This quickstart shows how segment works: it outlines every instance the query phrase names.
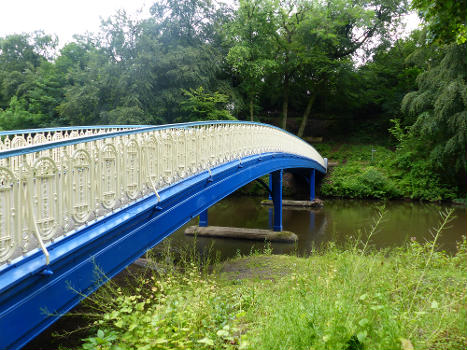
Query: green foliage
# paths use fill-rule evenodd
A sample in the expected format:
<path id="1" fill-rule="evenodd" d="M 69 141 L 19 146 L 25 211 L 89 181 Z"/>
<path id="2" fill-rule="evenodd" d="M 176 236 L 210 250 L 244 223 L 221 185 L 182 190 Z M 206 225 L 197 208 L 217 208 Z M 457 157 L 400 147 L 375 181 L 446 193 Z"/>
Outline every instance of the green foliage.
<path id="1" fill-rule="evenodd" d="M 466 179 L 467 156 L 466 152 L 467 146 L 467 66 L 465 60 L 467 53 L 467 44 L 457 45 L 453 44 L 439 47 L 433 44 L 429 47 L 423 45 L 424 33 L 418 39 L 418 47 L 407 57 L 407 61 L 413 62 L 424 70 L 417 76 L 416 85 L 417 91 L 408 92 L 402 100 L 401 105 L 402 114 L 400 120 L 390 120 L 395 124 L 388 129 L 398 142 L 396 157 L 392 163 L 393 167 L 398 170 L 395 175 L 403 192 L 411 198 L 434 199 L 450 199 L 460 196 L 464 196 L 467 189 Z"/>
<path id="2" fill-rule="evenodd" d="M 279 349 L 459 349 L 467 347 L 467 311 L 466 306 L 467 241 L 459 242 L 457 255 L 449 255 L 437 248 L 438 238 L 452 217 L 452 212 L 443 213 L 439 226 L 433 228 L 433 241 L 420 243 L 412 239 L 406 246 L 380 252 L 371 248 L 371 239 L 384 219 L 384 213 L 379 213 L 367 241 L 349 240 L 343 248 L 331 243 L 307 257 L 271 255 L 270 248 L 265 248 L 264 255 L 257 252 L 215 266 L 212 273 L 200 273 L 200 266 L 188 264 L 164 271 L 166 256 L 156 265 L 161 274 L 148 270 L 136 276 L 136 288 L 129 292 L 115 285 L 93 297 L 94 308 L 102 312 L 95 315 L 92 335 L 84 340 L 83 349 Z"/>
<path id="3" fill-rule="evenodd" d="M 415 82 L 418 75 L 422 70 L 424 62 L 419 62 L 407 61 L 407 58 L 416 50 L 422 33 L 417 31 L 408 38 L 396 41 L 390 48 L 387 44 L 383 44 L 378 47 L 372 60 L 358 70 L 360 77 L 361 86 L 358 92 L 360 104 L 359 108 L 362 112 L 375 115 L 379 114 L 384 116 L 385 122 L 390 118 L 400 114 L 400 106 L 403 96 L 410 91 L 416 88 Z"/>
<path id="4" fill-rule="evenodd" d="M 407 130 L 400 125 L 400 121 L 395 120 L 391 132 L 400 142 L 399 146 L 395 152 L 381 146 L 339 144 L 321 145 L 317 147 L 323 156 L 338 162 L 338 166 L 330 169 L 329 173 L 323 180 L 320 191 L 322 195 L 327 196 L 351 198 L 406 198 L 432 201 L 451 200 L 459 196 L 456 188 L 444 182 L 430 162 L 423 159 L 423 152 L 426 152 L 426 143 L 411 137 Z"/>
<path id="5" fill-rule="evenodd" d="M 41 32 L 37 32 L 30 34 L 14 34 L 0 39 L 0 70 L 3 71 L 9 72 L 13 71 L 22 72 L 28 69 L 33 69 L 37 67 L 45 60 L 49 59 L 51 55 L 47 54 L 56 47 L 57 43 L 51 36 L 47 36 Z"/>
<path id="6" fill-rule="evenodd" d="M 237 77 L 241 81 L 239 87 L 246 96 L 249 107 L 249 114 L 250 120 L 254 120 L 254 105 L 258 94 L 264 86 L 265 77 L 272 72 L 273 72 L 277 64 L 273 56 L 274 46 L 274 32 L 276 24 L 274 20 L 274 8 L 275 2 L 268 0 L 241 0 L 235 18 L 230 22 L 226 24 L 227 34 L 227 40 L 230 47 L 226 56 L 226 60 L 230 66 L 232 71 L 232 75 Z"/>
<path id="7" fill-rule="evenodd" d="M 267 122 L 279 124 L 277 117 L 282 113 L 282 126 L 297 129 L 299 135 L 323 133 L 338 139 L 344 137 L 347 141 L 388 143 L 389 119 L 401 119 L 401 129 L 412 125 L 410 142 L 424 141 L 426 147 L 423 152 L 420 145 L 399 147 L 397 156 L 401 164 L 394 164 L 398 174 L 384 165 L 372 164 L 388 185 L 375 196 L 398 196 L 391 183 L 395 181 L 402 195 L 417 198 L 446 198 L 463 196 L 467 190 L 466 177 L 467 120 L 466 45 L 427 46 L 427 30 L 414 32 L 408 39 L 394 41 L 399 19 L 407 10 L 406 0 L 347 0 L 305 1 L 285 0 L 242 0 L 236 8 L 206 0 L 160 0 L 151 7 L 149 18 L 133 18 L 123 10 L 103 21 L 100 33 L 78 37 L 57 52 L 57 39 L 42 32 L 0 37 L 0 129 L 68 125 L 111 124 L 154 124 L 203 119 L 257 118 L 260 110 Z M 424 12 L 432 33 L 436 32 L 441 42 L 450 44 L 452 37 L 446 34 L 454 29 L 458 38 L 463 35 L 459 15 L 465 8 L 465 1 L 435 1 L 431 7 L 425 0 L 416 0 L 413 5 Z M 372 196 L 377 182 L 375 172 L 363 176 L 363 172 L 343 186 L 356 196 Z M 342 159 L 368 162 L 368 158 L 359 160 L 353 152 L 341 153 Z M 374 57 L 360 66 L 356 64 L 357 52 L 365 58 Z M 311 129 L 307 120 L 325 118 Z M 365 189 L 357 195 L 355 188 L 357 179 Z M 444 20 L 453 14 L 453 24 Z M 402 155 L 404 149 L 411 153 Z M 455 167 L 453 172 L 444 171 Z"/>
<path id="8" fill-rule="evenodd" d="M 418 90 L 407 94 L 402 102 L 402 108 L 403 112 L 415 118 L 415 122 L 411 129 L 414 138 L 417 137 L 426 142 L 426 152 L 434 167 L 440 169 L 454 168 L 453 170 L 465 176 L 467 164 L 467 155 L 465 151 L 467 147 L 467 66 L 465 59 L 467 52 L 467 44 L 459 46 L 452 45 L 444 49 L 445 55 L 440 64 L 419 75 L 417 79 Z"/>
<path id="9" fill-rule="evenodd" d="M 43 126 L 42 122 L 45 118 L 45 116 L 41 114 L 34 114 L 27 111 L 25 107 L 25 103 L 24 99 L 18 100 L 16 96 L 13 96 L 11 100 L 9 108 L 4 111 L 0 110 L 0 129 L 5 130 L 28 128 L 33 128 Z"/>
<path id="10" fill-rule="evenodd" d="M 233 120 L 235 119 L 226 108 L 229 101 L 228 96 L 218 92 L 210 93 L 205 92 L 203 88 L 199 87 L 198 89 L 182 90 L 187 98 L 187 100 L 181 102 L 181 109 L 187 114 L 184 114 L 183 119 L 192 121 L 205 120 Z"/>
<path id="11" fill-rule="evenodd" d="M 398 185 L 406 196 L 413 199 L 438 200 L 454 199 L 458 190 L 452 185 L 448 183 L 442 178 L 433 162 L 427 159 L 427 142 L 414 135 L 413 131 L 413 127 L 402 128 L 399 120 L 393 120 L 394 126 L 389 130 L 399 142 L 394 158 L 387 164 L 394 169 L 393 176 L 398 181 Z"/>
<path id="12" fill-rule="evenodd" d="M 119 288 L 106 290 L 112 295 L 111 302 L 99 304 L 105 311 L 93 325 L 97 328 L 96 335 L 86 339 L 82 349 L 94 349 L 97 344 L 100 349 L 126 349 L 130 348 L 147 349 L 179 349 L 190 348 L 194 349 L 217 348 L 222 348 L 228 343 L 238 342 L 239 330 L 235 325 L 236 316 L 245 303 L 239 299 L 240 294 L 221 288 L 215 280 L 202 275 L 194 264 L 185 267 L 184 273 L 174 271 L 164 276 L 153 275 L 149 277 L 141 277 L 138 281 L 138 286 L 132 295 Z M 103 297 L 98 296 L 96 300 L 104 301 Z"/>
<path id="13" fill-rule="evenodd" d="M 353 69 L 349 56 L 376 35 L 386 32 L 393 17 L 404 11 L 404 3 L 397 0 L 380 0 L 378 10 L 374 9 L 373 1 L 354 2 L 347 0 L 323 2 L 308 1 L 242 0 L 236 9 L 206 0 L 157 1 L 150 9 L 150 18 L 136 19 L 121 10 L 102 22 L 101 33 L 78 37 L 58 52 L 56 38 L 40 33 L 8 36 L 0 39 L 0 108 L 7 109 L 13 96 L 24 100 L 24 108 L 28 113 L 45 115 L 40 124 L 45 126 L 112 123 L 165 123 L 204 117 L 192 115 L 186 119 L 182 104 L 186 97 L 183 91 L 192 91 L 203 85 L 206 94 L 226 94 L 232 102 L 231 113 L 244 118 L 247 113 L 251 118 L 261 109 L 267 114 L 273 113 L 280 102 L 286 116 L 289 100 L 295 114 L 304 112 L 308 117 L 315 105 L 307 102 L 324 99 L 330 94 L 340 95 L 336 76 L 345 74 Z M 356 100 L 355 96 L 350 96 L 342 105 Z M 365 36 L 355 36 L 358 31 L 364 32 Z"/>
<path id="14" fill-rule="evenodd" d="M 349 58 L 358 49 L 364 47 L 378 34 L 382 36 L 390 30 L 390 22 L 397 22 L 398 14 L 405 12 L 405 2 L 396 0 L 380 1 L 378 9 L 374 9 L 372 1 L 355 2 L 346 0 L 336 1 L 292 1 L 246 0 L 240 2 L 240 6 L 228 28 L 231 45 L 227 59 L 239 88 L 245 91 L 250 104 L 250 117 L 253 113 L 253 103 L 260 93 L 275 106 L 282 102 L 283 127 L 286 127 L 289 102 L 294 104 L 294 112 L 303 113 L 302 125 L 299 130 L 299 137 L 304 131 L 310 114 L 318 94 L 325 95 L 334 90 L 337 78 L 344 71 L 350 71 L 354 68 Z M 274 90 L 263 88 L 265 82 L 273 86 Z M 356 32 L 365 33 L 357 36 Z"/>
<path id="15" fill-rule="evenodd" d="M 31 34 L 11 35 L 0 39 L 0 110 L 3 109 L 0 123 L 0 127 L 5 129 L 47 126 L 54 124 L 54 120 L 57 116 L 56 107 L 62 97 L 63 77 L 56 71 L 53 63 L 49 62 L 53 58 L 57 43 L 56 39 L 41 32 L 35 32 Z"/>
<path id="16" fill-rule="evenodd" d="M 467 2 L 466 0 L 412 0 L 412 8 L 418 10 L 420 15 L 424 18 L 428 25 L 431 41 L 435 40 L 446 43 L 451 43 L 455 41 L 459 44 L 465 43 L 467 39 L 467 28 L 466 24 Z"/>
<path id="17" fill-rule="evenodd" d="M 321 187 L 321 193 L 326 196 L 330 196 L 350 198 L 397 198 L 402 196 L 402 192 L 398 188 L 395 182 L 387 177 L 381 170 L 371 166 L 363 167 L 358 163 L 354 163 L 353 165 L 347 164 L 343 166 L 333 169 L 330 177 L 325 179 Z"/>

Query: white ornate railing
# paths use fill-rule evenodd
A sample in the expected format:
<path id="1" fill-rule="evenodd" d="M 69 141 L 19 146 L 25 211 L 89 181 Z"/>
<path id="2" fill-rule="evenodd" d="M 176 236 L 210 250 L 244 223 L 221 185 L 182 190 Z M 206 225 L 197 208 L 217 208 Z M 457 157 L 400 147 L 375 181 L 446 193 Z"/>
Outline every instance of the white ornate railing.
<path id="1" fill-rule="evenodd" d="M 95 126 L 73 127 L 52 128 L 40 129 L 19 130 L 13 131 L 0 132 L 0 151 L 13 149 L 48 143 L 77 138 L 81 138 L 95 135 L 99 135 L 145 127 L 146 126 L 135 125 L 118 125 L 114 126 Z"/>
<path id="2" fill-rule="evenodd" d="M 65 235 L 72 234 L 76 229 L 121 207 L 183 179 L 221 164 L 250 155 L 268 152 L 281 152 L 295 154 L 315 160 L 324 167 L 324 160 L 311 146 L 296 137 L 277 128 L 262 124 L 226 122 L 194 123 L 156 127 L 149 127 L 115 133 L 108 131 L 81 139 L 71 138 L 65 141 L 44 143 L 24 148 L 0 151 L 0 264 L 8 262 L 37 248 L 42 249 L 49 260 L 45 244 Z"/>

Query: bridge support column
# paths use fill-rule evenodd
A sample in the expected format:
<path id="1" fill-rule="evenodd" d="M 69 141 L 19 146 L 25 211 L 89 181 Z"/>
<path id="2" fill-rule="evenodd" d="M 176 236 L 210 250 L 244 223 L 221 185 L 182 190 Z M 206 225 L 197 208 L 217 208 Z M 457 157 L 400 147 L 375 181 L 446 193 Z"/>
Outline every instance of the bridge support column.
<path id="1" fill-rule="evenodd" d="M 315 198 L 315 177 L 316 177 L 315 173 L 316 173 L 315 169 L 312 169 L 310 172 L 310 176 L 309 180 L 310 184 L 310 201 L 313 201 Z"/>
<path id="2" fill-rule="evenodd" d="M 272 208 L 269 208 L 268 211 L 268 220 L 269 228 L 272 229 L 273 227 L 273 212 Z M 272 194 L 272 174 L 269 174 L 269 187 L 270 191 L 268 191 L 268 200 L 271 201 L 272 199 L 271 192 Z"/>
<path id="3" fill-rule="evenodd" d="M 207 227 L 208 225 L 208 209 L 206 209 L 206 210 L 200 213 L 199 218 L 199 226 L 202 227 Z"/>
<path id="4" fill-rule="evenodd" d="M 282 231 L 282 182 L 283 170 L 279 170 L 271 173 L 272 183 L 272 196 L 274 208 L 274 218 L 273 231 Z"/>
<path id="5" fill-rule="evenodd" d="M 272 174 L 269 174 L 269 188 L 272 192 Z M 268 199 L 271 200 L 272 200 L 271 192 L 268 192 Z"/>

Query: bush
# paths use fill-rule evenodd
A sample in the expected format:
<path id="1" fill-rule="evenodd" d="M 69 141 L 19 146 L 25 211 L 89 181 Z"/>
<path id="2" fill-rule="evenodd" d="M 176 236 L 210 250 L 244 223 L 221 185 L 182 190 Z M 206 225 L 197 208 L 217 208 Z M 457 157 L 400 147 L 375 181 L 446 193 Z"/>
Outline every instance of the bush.
<path id="1" fill-rule="evenodd" d="M 395 152 L 381 146 L 350 144 L 334 144 L 326 146 L 319 146 L 318 149 L 323 150 L 322 155 L 338 162 L 338 167 L 331 169 L 329 173 L 325 178 L 321 187 L 321 195 L 327 196 L 351 198 L 405 198 L 426 200 L 430 201 L 449 200 L 464 196 L 452 185 L 448 184 L 444 181 L 432 162 L 423 158 L 421 153 L 425 146 L 414 140 L 409 140 L 402 143 Z"/>
<path id="2" fill-rule="evenodd" d="M 438 174 L 432 170 L 430 165 L 425 161 L 419 161 L 413 163 L 411 167 L 405 171 L 400 171 L 397 176 L 398 184 L 404 196 L 413 199 L 419 199 L 433 201 L 437 201 L 456 198 L 456 190 L 451 186 L 442 183 Z"/>
<path id="3" fill-rule="evenodd" d="M 419 199 L 434 201 L 439 200 L 453 199 L 460 195 L 466 195 L 456 188 L 454 172 L 447 174 L 445 169 L 440 167 L 440 163 L 436 162 L 429 156 L 433 145 L 422 140 L 414 134 L 413 128 L 402 128 L 398 120 L 393 120 L 394 126 L 389 130 L 392 134 L 399 142 L 397 149 L 392 160 L 388 162 L 388 167 L 393 168 L 394 176 L 406 198 Z"/>
<path id="4" fill-rule="evenodd" d="M 333 170 L 327 179 L 325 179 L 321 187 L 321 194 L 328 196 L 352 198 L 396 198 L 401 197 L 401 192 L 393 181 L 383 174 L 382 171 L 373 166 L 361 167 L 363 165 L 356 163 L 346 164 Z"/>

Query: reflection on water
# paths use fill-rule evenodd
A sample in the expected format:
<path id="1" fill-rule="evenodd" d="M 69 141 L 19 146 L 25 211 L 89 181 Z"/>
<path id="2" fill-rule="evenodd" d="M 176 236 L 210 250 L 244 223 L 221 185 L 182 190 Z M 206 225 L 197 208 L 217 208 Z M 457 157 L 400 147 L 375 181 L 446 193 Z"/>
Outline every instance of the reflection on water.
<path id="1" fill-rule="evenodd" d="M 365 238 L 377 216 L 377 208 L 382 206 L 385 202 L 377 201 L 345 200 L 330 200 L 325 200 L 325 207 L 318 210 L 297 210 L 283 209 L 283 216 L 284 230 L 288 230 L 297 234 L 299 239 L 297 244 L 283 243 L 271 243 L 274 253 L 290 253 L 295 251 L 301 254 L 306 254 L 311 251 L 312 247 L 331 241 L 342 243 L 352 236 L 360 235 Z M 440 212 L 452 207 L 444 204 L 397 201 L 390 201 L 385 204 L 385 215 L 382 223 L 370 243 L 379 248 L 402 245 L 411 237 L 415 237 L 420 242 L 431 239 L 430 230 L 440 223 Z M 255 198 L 231 196 L 218 203 L 209 209 L 209 225 L 256 228 L 271 228 L 273 215 L 272 208 L 261 206 L 261 198 Z M 214 250 L 221 252 L 222 259 L 233 256 L 239 251 L 243 254 L 247 254 L 253 249 L 262 250 L 265 243 L 245 240 L 223 239 L 217 239 L 198 237 L 198 243 L 201 249 L 205 249 L 213 244 Z M 442 249 L 452 252 L 456 250 L 456 244 L 466 232 L 466 208 L 456 207 L 454 213 L 456 217 L 442 234 L 439 240 Z M 193 237 L 184 236 L 184 227 L 171 236 L 172 244 L 176 246 L 193 243 Z M 186 225 L 194 225 L 198 222 L 194 219 Z"/>

